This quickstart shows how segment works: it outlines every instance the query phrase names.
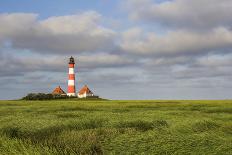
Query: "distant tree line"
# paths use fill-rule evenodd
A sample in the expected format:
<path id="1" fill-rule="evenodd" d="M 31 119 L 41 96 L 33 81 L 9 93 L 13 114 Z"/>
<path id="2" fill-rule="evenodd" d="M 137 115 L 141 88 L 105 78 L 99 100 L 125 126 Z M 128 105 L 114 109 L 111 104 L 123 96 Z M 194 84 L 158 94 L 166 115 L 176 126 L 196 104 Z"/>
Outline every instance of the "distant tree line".
<path id="1" fill-rule="evenodd" d="M 73 98 L 75 97 L 70 97 L 66 95 L 55 95 L 51 94 L 39 93 L 30 93 L 21 99 L 26 100 L 47 100 L 58 99 L 62 99 Z"/>

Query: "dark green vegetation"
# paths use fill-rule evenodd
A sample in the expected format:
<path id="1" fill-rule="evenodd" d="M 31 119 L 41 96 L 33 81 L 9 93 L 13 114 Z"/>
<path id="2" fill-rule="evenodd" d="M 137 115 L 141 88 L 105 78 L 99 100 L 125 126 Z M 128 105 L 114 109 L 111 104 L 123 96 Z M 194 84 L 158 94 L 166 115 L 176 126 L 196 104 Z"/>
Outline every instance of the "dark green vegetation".
<path id="1" fill-rule="evenodd" d="M 75 97 L 70 97 L 65 95 L 64 97 L 64 95 L 60 95 L 56 94 L 56 95 L 51 94 L 39 93 L 31 93 L 27 94 L 24 98 L 23 96 L 22 100 L 49 100 L 60 99 L 64 99 L 73 98 Z"/>
<path id="2" fill-rule="evenodd" d="M 85 98 L 83 99 L 71 96 L 61 95 L 57 94 L 53 94 L 37 93 L 31 93 L 27 94 L 24 98 L 23 96 L 22 100 L 50 100 L 65 99 L 71 99 L 86 100 Z M 97 96 L 90 96 L 89 95 L 88 100 L 105 100 L 103 99 L 102 99 Z"/>
<path id="3" fill-rule="evenodd" d="M 0 101 L 0 154 L 77 154 L 194 154 L 198 155 L 201 154 L 219 155 L 232 154 L 232 101 L 89 101 L 71 99 L 67 100 L 39 101 Z"/>

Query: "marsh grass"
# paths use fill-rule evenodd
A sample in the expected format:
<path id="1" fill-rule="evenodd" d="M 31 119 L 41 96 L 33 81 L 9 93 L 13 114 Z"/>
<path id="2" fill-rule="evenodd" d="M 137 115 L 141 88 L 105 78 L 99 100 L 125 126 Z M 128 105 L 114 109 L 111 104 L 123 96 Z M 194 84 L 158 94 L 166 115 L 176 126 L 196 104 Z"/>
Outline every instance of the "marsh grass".
<path id="1" fill-rule="evenodd" d="M 139 120 L 135 120 L 137 121 L 125 122 L 120 122 L 117 126 L 117 127 L 122 128 L 135 128 L 137 130 L 143 131 L 152 130 L 153 128 L 153 123 L 151 122 Z"/>
<path id="2" fill-rule="evenodd" d="M 232 108 L 225 108 L 217 109 L 219 108 L 216 108 L 212 109 L 206 109 L 205 112 L 208 113 L 225 113 L 232 114 Z"/>
<path id="3" fill-rule="evenodd" d="M 146 131 L 156 129 L 160 129 L 164 127 L 168 127 L 168 125 L 167 121 L 163 120 L 156 120 L 151 122 L 147 121 L 139 120 L 135 120 L 137 121 L 123 122 L 118 122 L 120 123 L 116 126 L 119 128 L 135 128 L 137 130 L 142 131 Z"/>
<path id="4" fill-rule="evenodd" d="M 224 124 L 221 128 L 221 130 L 225 133 L 230 134 L 232 137 L 232 120 L 229 125 L 229 122 L 228 124 Z"/>
<path id="5" fill-rule="evenodd" d="M 220 125 L 212 121 L 203 120 L 205 121 L 201 121 L 194 124 L 192 126 L 193 131 L 198 132 L 203 132 L 211 130 L 214 130 L 220 127 Z"/>
<path id="6" fill-rule="evenodd" d="M 232 101 L 97 101 L 59 100 L 57 101 L 0 101 L 0 154 L 85 154 L 182 154 L 231 154 L 232 132 L 232 117 L 231 113 Z"/>
<path id="7" fill-rule="evenodd" d="M 55 115 L 59 118 L 67 118 L 65 119 L 70 118 L 77 118 L 83 116 L 80 114 L 66 113 L 60 113 Z"/>

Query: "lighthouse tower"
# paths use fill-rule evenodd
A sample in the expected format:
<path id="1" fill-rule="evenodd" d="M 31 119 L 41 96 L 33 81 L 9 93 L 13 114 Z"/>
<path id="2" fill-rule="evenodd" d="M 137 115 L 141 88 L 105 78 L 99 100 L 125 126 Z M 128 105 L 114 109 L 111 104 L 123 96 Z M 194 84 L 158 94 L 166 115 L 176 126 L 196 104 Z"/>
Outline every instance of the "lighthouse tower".
<path id="1" fill-rule="evenodd" d="M 70 96 L 76 96 L 75 81 L 75 74 L 74 70 L 75 62 L 73 57 L 71 57 L 69 61 L 69 72 L 68 87 L 68 91 L 67 95 Z"/>

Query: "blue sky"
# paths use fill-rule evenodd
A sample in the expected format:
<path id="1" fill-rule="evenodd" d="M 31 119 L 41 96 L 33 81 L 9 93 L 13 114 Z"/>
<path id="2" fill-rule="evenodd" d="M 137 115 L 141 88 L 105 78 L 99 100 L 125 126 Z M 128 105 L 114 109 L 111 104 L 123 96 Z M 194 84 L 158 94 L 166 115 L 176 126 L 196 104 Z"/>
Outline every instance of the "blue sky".
<path id="1" fill-rule="evenodd" d="M 40 18 L 46 18 L 52 16 L 58 16 L 70 14 L 74 14 L 83 11 L 90 10 L 94 10 L 108 17 L 116 16 L 121 15 L 119 14 L 121 13 L 116 10 L 120 9 L 119 6 L 120 1 L 110 0 L 93 0 L 95 1 L 88 0 L 90 1 L 82 0 L 58 0 L 54 1 L 40 0 L 32 0 L 34 1 L 28 0 L 20 0 L 20 2 L 17 0 L 4 0 L 0 2 L 1 6 L 0 10 L 2 13 L 9 12 L 20 12 L 35 13 L 39 14 Z"/>
<path id="2" fill-rule="evenodd" d="M 200 1 L 190 0 L 174 0 L 170 1 L 158 0 L 97 0 L 93 1 L 79 0 L 58 0 L 54 1 L 36 0 L 1 0 L 0 6 L 0 99 L 12 99 L 19 98 L 30 92 L 51 92 L 56 86 L 61 85 L 63 89 L 67 91 L 67 62 L 70 55 L 74 56 L 77 62 L 76 72 L 78 89 L 87 84 L 96 94 L 105 98 L 116 99 L 226 99 L 231 98 L 232 80 L 232 55 L 231 50 L 232 46 L 232 21 L 230 17 L 232 10 L 232 1 L 204 0 Z"/>

